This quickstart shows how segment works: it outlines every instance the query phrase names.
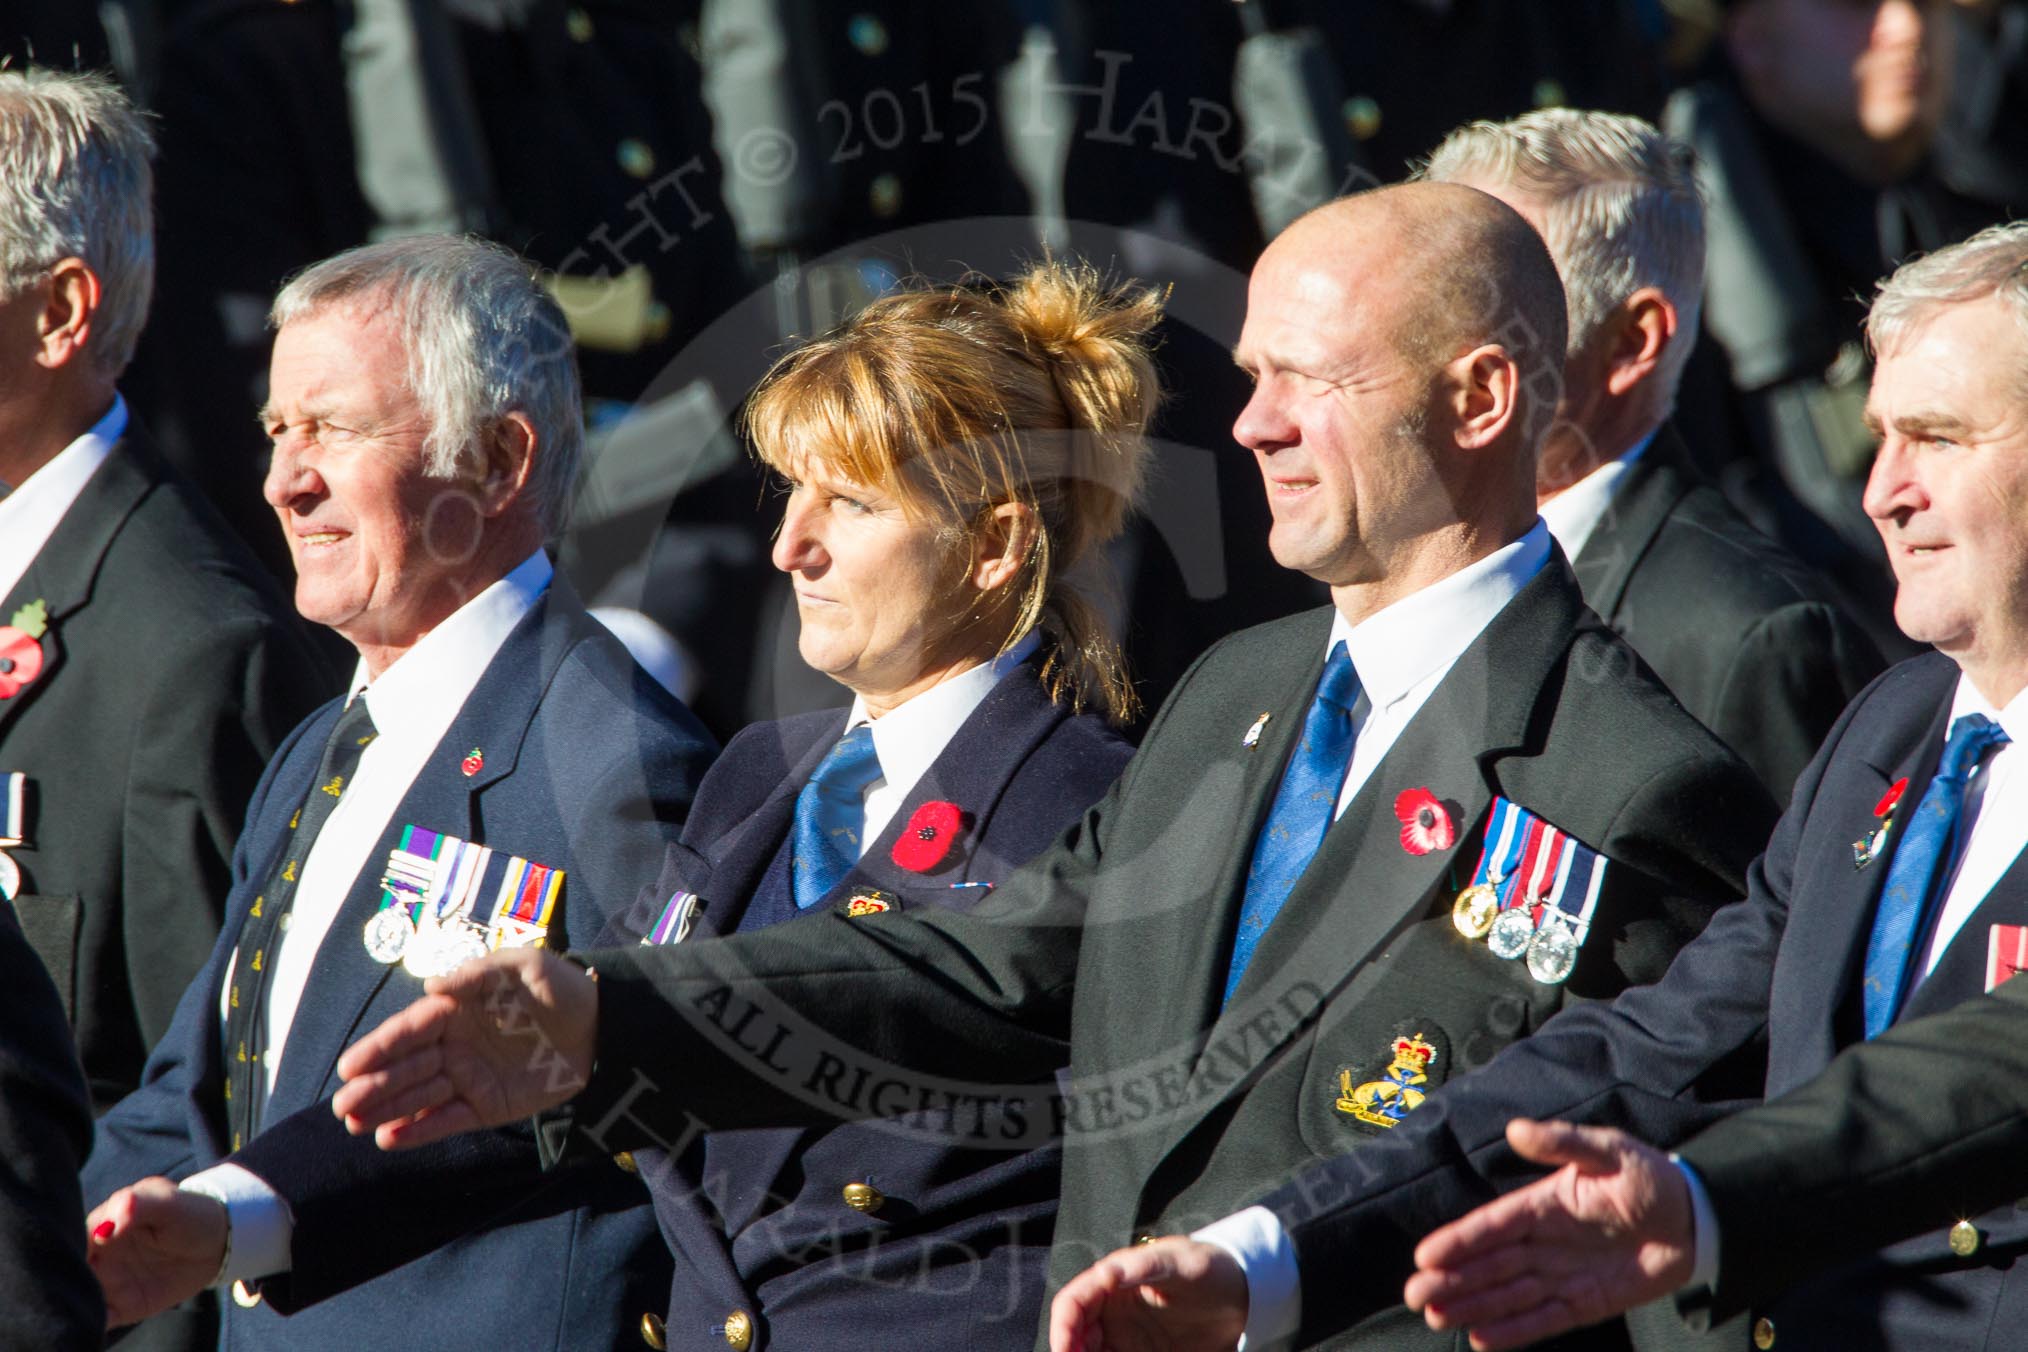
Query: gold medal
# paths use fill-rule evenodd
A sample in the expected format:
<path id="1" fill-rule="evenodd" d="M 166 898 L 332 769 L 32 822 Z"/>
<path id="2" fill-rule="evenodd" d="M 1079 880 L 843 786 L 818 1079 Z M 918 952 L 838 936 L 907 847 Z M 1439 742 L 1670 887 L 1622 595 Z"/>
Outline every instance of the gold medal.
<path id="1" fill-rule="evenodd" d="M 1468 887 L 1459 893 L 1454 903 L 1452 916 L 1455 927 L 1467 939 L 1476 940 L 1484 937 L 1491 929 L 1499 910 L 1498 893 L 1493 883 L 1481 883 Z"/>

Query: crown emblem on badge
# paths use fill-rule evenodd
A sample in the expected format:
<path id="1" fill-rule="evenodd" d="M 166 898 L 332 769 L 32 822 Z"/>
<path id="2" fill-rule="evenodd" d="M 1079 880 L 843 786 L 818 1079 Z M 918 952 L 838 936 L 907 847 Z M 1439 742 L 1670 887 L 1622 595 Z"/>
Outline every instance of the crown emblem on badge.
<path id="1" fill-rule="evenodd" d="M 1428 1069 L 1437 1054 L 1436 1047 L 1420 1033 L 1399 1037 L 1391 1045 L 1392 1061 L 1379 1078 L 1354 1086 L 1352 1069 L 1341 1069 L 1336 1109 L 1372 1126 L 1391 1129 L 1425 1099 Z"/>
<path id="2" fill-rule="evenodd" d="M 1393 1045 L 1394 1059 L 1390 1069 L 1412 1065 L 1417 1070 L 1426 1070 L 1436 1051 L 1421 1035 L 1398 1038 Z"/>

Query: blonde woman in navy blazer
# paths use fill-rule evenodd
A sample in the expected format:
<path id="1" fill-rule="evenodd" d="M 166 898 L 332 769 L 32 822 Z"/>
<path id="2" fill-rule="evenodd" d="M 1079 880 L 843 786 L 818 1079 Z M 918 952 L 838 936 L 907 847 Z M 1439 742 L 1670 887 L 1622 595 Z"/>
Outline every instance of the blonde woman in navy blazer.
<path id="1" fill-rule="evenodd" d="M 972 906 L 1102 796 L 1131 754 L 1107 722 L 1124 722 L 1134 705 L 1115 647 L 1069 576 L 1120 530 L 1143 475 L 1145 426 L 1159 395 L 1145 340 L 1160 311 L 1151 294 L 1108 290 L 1092 272 L 1047 263 L 1002 289 L 954 288 L 905 292 L 877 301 L 842 328 L 783 358 L 748 405 L 751 440 L 788 489 L 773 562 L 794 577 L 803 659 L 854 691 L 854 706 L 750 727 L 734 739 L 703 783 L 681 842 L 614 939 L 677 942 L 842 910 L 876 924 L 880 911 Z M 684 1149 L 629 1158 L 647 1180 L 677 1267 L 668 1307 L 642 1320 L 646 1341 L 675 1349 L 944 1346 L 960 1334 L 970 1348 L 1026 1349 L 1032 1340 L 1057 1203 L 1059 1156 L 1048 1121 L 984 1124 L 984 1107 L 840 1064 L 812 1075 L 809 1092 L 837 1099 L 839 1122 L 814 1130 L 699 1131 Z M 871 729 L 882 776 L 864 789 L 843 875 L 798 887 L 797 804 L 817 767 L 859 723 Z"/>

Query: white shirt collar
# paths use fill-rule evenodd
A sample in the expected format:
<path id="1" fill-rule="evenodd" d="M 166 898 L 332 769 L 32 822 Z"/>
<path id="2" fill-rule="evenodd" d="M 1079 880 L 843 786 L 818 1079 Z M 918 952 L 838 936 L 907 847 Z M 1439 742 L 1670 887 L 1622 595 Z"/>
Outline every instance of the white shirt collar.
<path id="1" fill-rule="evenodd" d="M 553 579 L 553 566 L 540 548 L 510 572 L 460 607 L 369 683 L 363 659 L 357 667 L 350 688 L 355 694 L 363 689 L 377 733 L 405 744 L 431 746 L 441 739 L 511 631 L 524 618 Z"/>
<path id="2" fill-rule="evenodd" d="M 1551 536 L 1539 518 L 1523 537 L 1435 583 L 1392 604 L 1354 625 L 1336 612 L 1326 650 L 1344 640 L 1364 694 L 1373 709 L 1385 709 L 1440 670 L 1447 669 L 1549 560 Z"/>
<path id="3" fill-rule="evenodd" d="M 1961 673 L 1957 682 L 1948 723 L 1945 730 L 1946 737 L 1960 718 L 1969 713 L 1979 713 L 2000 724 L 2013 744 L 2028 742 L 2028 687 L 2016 694 L 2004 708 L 1997 708 L 1975 688 L 1969 677 Z"/>
<path id="4" fill-rule="evenodd" d="M 12 591 L 126 429 L 129 417 L 123 398 L 116 392 L 112 405 L 93 426 L 0 499 L 0 598 Z"/>
<path id="5" fill-rule="evenodd" d="M 1604 464 L 1542 505 L 1539 513 L 1569 559 L 1575 559 L 1603 519 L 1633 466 L 1654 440 L 1656 432 L 1652 430 L 1621 456 Z"/>
<path id="6" fill-rule="evenodd" d="M 1007 652 L 967 670 L 900 704 L 879 718 L 870 720 L 863 698 L 855 696 L 846 724 L 847 729 L 868 722 L 886 786 L 903 795 L 913 788 L 962 725 L 1004 676 L 1030 657 L 1040 647 L 1040 633 L 1032 630 Z"/>

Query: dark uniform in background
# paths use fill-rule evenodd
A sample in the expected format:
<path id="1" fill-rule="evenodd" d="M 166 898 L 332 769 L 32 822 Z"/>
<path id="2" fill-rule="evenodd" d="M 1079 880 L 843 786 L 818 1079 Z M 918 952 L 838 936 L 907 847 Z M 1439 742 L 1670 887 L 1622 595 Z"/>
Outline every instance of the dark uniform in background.
<path id="1" fill-rule="evenodd" d="M 5 1032 L 0 1035 L 0 1345 L 58 1352 L 89 1352 L 103 1346 L 104 1301 L 85 1257 L 83 1205 L 77 1175 L 90 1142 L 90 1115 L 55 994 L 10 915 L 0 910 L 0 980 L 7 992 Z"/>
<path id="2" fill-rule="evenodd" d="M 729 407 L 736 405 L 786 343 L 820 334 L 903 276 L 955 280 L 970 271 L 1003 276 L 1040 251 L 1028 217 L 1030 196 L 1008 153 L 1004 76 L 1017 51 L 1013 7 L 1004 3 L 956 6 L 925 0 L 871 0 L 844 6 L 811 0 L 704 0 L 697 37 L 727 203 L 755 282 L 744 303 L 715 329 L 703 358 Z M 662 529 L 649 539 L 587 538 L 571 562 L 591 594 L 638 606 L 693 651 L 700 683 L 689 700 L 708 726 L 728 738 L 745 724 L 844 703 L 840 686 L 803 664 L 796 650 L 797 621 L 787 580 L 769 564 L 769 544 L 780 515 L 763 471 L 735 452 L 675 498 Z"/>
<path id="3" fill-rule="evenodd" d="M 108 65 L 109 51 L 105 34 L 93 7 L 78 0 L 10 0 L 0 24 L 0 54 L 15 68 L 32 61 L 38 64 L 87 69 Z"/>
<path id="4" fill-rule="evenodd" d="M 635 401 L 743 288 L 698 88 L 697 64 L 682 39 L 683 8 L 642 0 L 434 0 L 449 63 L 425 83 L 462 90 L 475 134 L 459 147 L 461 160 L 475 165 L 482 231 L 568 277 L 617 279 L 637 267 L 636 282 L 578 311 L 601 316 L 601 336 L 580 345 L 588 397 Z M 375 236 L 382 223 L 361 186 L 345 53 L 356 10 L 335 0 L 211 0 L 188 7 L 165 40 L 160 73 L 160 296 L 131 390 L 169 449 L 280 574 L 287 569 L 258 492 L 266 448 L 251 415 L 265 395 L 266 307 L 283 279 L 302 266 Z"/>

